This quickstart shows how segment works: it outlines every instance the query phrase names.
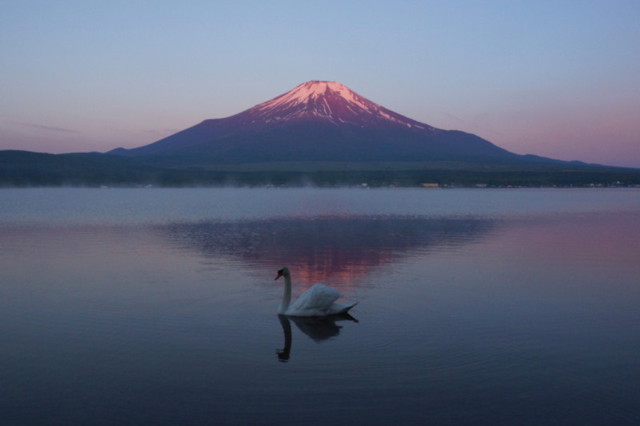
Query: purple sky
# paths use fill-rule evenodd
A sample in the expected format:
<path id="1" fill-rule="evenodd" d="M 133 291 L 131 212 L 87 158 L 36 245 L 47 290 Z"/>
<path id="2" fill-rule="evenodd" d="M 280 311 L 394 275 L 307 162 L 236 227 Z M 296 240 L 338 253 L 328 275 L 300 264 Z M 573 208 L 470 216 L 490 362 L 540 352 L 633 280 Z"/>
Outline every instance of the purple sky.
<path id="1" fill-rule="evenodd" d="M 640 168 L 640 2 L 632 0 L 580 1 L 401 1 L 214 1 L 65 1 L 8 0 L 0 3 L 0 149 L 20 149 L 52 153 L 98 151 L 145 145 L 206 119 L 230 116 L 312 79 L 339 81 L 369 99 L 406 116 L 439 128 L 464 130 L 479 135 L 512 152 Z"/>

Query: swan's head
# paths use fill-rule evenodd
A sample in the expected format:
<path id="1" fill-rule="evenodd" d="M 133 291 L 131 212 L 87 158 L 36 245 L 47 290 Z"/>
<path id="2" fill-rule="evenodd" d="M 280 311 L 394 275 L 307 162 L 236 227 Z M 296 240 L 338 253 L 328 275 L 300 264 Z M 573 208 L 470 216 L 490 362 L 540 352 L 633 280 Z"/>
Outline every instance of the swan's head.
<path id="1" fill-rule="evenodd" d="M 283 268 L 277 271 L 277 275 L 275 279 L 276 280 L 283 276 L 288 277 L 290 276 L 290 273 L 288 268 L 287 267 L 283 267 Z"/>

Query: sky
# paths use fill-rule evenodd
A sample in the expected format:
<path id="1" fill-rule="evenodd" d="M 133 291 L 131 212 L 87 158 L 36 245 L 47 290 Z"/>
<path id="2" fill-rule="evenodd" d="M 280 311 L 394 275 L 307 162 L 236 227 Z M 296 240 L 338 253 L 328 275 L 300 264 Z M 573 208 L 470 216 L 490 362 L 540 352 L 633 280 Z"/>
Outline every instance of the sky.
<path id="1" fill-rule="evenodd" d="M 228 117 L 281 94 L 308 80 L 336 80 L 363 96 L 398 113 L 439 128 L 460 130 L 476 134 L 514 153 L 640 168 L 640 0 L 617 0 L 393 1 L 242 1 L 85 0 L 75 1 L 0 0 L 0 148 L 54 153 L 104 151 L 145 145 L 208 119 Z"/>

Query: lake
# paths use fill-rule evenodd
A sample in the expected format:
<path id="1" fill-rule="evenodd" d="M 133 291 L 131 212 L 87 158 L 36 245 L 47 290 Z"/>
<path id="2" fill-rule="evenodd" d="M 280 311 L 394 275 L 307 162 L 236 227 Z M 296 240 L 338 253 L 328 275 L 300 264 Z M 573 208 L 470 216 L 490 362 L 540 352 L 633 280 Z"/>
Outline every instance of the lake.
<path id="1" fill-rule="evenodd" d="M 322 424 L 581 425 L 640 425 L 640 189 L 329 189 L 293 188 L 95 189 L 0 189 L 0 418 L 7 425 L 225 425 Z M 273 280 L 283 265 L 291 269 L 295 296 L 319 280 L 340 290 L 346 300 L 358 302 L 348 318 L 286 318 L 275 314 L 283 292 L 282 282 Z"/>

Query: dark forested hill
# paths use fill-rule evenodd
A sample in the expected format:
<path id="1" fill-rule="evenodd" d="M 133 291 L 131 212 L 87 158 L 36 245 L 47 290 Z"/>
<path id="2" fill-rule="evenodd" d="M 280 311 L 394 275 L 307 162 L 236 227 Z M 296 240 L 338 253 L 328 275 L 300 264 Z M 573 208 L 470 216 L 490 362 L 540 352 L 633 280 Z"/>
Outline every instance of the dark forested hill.
<path id="1" fill-rule="evenodd" d="M 360 185 L 364 183 L 370 186 L 419 186 L 425 183 L 458 186 L 585 186 L 596 185 L 611 186 L 640 185 L 640 170 L 566 163 L 559 165 L 537 164 L 525 168 L 502 165 L 472 165 L 464 163 L 423 163 L 403 162 L 345 163 L 300 162 L 255 164 L 251 166 L 201 167 L 154 165 L 147 162 L 142 158 L 127 158 L 104 154 L 46 154 L 22 151 L 0 151 L 0 186 L 8 187 L 41 186 L 140 186 L 145 185 L 170 186 L 225 185 L 305 185 L 309 184 L 323 186 Z"/>

